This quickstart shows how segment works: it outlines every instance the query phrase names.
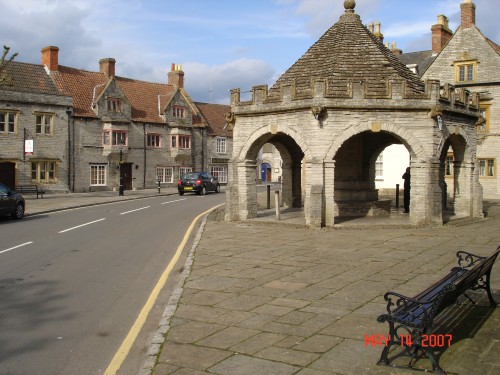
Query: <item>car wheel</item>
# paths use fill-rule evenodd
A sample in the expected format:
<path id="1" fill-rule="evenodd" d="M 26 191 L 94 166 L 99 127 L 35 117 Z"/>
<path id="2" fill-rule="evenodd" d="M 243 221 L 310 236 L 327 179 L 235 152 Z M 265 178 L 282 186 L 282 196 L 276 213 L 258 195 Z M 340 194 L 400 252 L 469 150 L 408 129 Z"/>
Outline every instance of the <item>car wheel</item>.
<path id="1" fill-rule="evenodd" d="M 12 217 L 17 220 L 20 219 L 22 219 L 24 216 L 24 207 L 20 202 L 16 207 L 14 212 L 12 213 Z"/>
<path id="2" fill-rule="evenodd" d="M 217 184 L 215 189 L 215 193 L 220 193 L 220 186 L 221 185 Z"/>
<path id="3" fill-rule="evenodd" d="M 183 197 L 184 193 L 183 191 L 179 191 L 178 193 L 181 197 L 182 195 Z"/>
<path id="4" fill-rule="evenodd" d="M 206 188 L 207 187 L 203 186 L 201 192 L 200 191 L 201 195 L 206 195 L 206 191 L 207 193 Z"/>

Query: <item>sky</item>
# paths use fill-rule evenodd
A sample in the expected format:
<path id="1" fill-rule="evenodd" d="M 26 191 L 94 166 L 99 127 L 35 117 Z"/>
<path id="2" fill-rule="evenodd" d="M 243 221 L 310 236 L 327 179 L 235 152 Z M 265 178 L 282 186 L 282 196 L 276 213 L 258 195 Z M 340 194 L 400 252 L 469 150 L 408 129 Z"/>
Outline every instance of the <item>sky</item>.
<path id="1" fill-rule="evenodd" d="M 194 101 L 229 104 L 229 89 L 240 88 L 242 93 L 248 92 L 254 85 L 272 84 L 319 39 L 326 30 L 336 23 L 344 11 L 344 0 L 73 0 L 0 0 L 2 19 L 0 23 L 0 43 L 10 47 L 12 53 L 17 52 L 16 61 L 41 64 L 41 49 L 49 45 L 59 47 L 59 64 L 91 71 L 99 71 L 99 59 L 110 57 L 116 59 L 116 75 L 145 81 L 165 83 L 172 63 L 180 64 L 185 74 L 185 88 Z M 385 42 L 394 43 L 405 53 L 431 49 L 431 26 L 437 22 L 437 15 L 444 14 L 449 18 L 450 29 L 454 32 L 460 24 L 460 3 L 464 0 L 357 0 L 355 11 L 360 16 L 363 23 L 380 22 Z M 476 7 L 476 24 L 487 37 L 500 44 L 500 30 L 497 26 L 499 0 L 474 0 Z"/>

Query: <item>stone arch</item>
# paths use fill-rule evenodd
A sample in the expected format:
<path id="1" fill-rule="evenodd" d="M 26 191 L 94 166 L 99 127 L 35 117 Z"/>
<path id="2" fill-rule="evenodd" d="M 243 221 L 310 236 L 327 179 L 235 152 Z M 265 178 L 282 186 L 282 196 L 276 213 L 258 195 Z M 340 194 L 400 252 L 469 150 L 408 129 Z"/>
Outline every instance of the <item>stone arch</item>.
<path id="1" fill-rule="evenodd" d="M 293 129 L 286 125 L 282 125 L 265 125 L 255 130 L 244 142 L 244 144 L 236 160 L 245 160 L 249 158 L 249 155 L 256 154 L 256 153 L 260 147 L 274 136 L 280 133 L 288 136 L 293 139 L 304 154 L 306 160 L 311 160 L 312 156 L 311 152 L 307 144 L 300 134 Z M 262 143 L 262 139 L 268 139 Z M 277 150 L 281 153 L 280 149 Z"/>
<path id="2" fill-rule="evenodd" d="M 411 134 L 408 130 L 388 123 L 381 123 L 380 132 L 387 132 L 399 139 L 407 148 L 412 158 L 417 158 L 424 154 L 424 149 L 416 137 Z M 333 141 L 331 146 L 327 152 L 324 160 L 333 160 L 341 146 L 349 139 L 358 134 L 365 132 L 371 132 L 372 128 L 365 124 L 360 123 L 349 128 L 344 131 L 337 137 Z"/>
<path id="3" fill-rule="evenodd" d="M 440 143 L 438 156 L 440 161 L 440 174 L 439 172 L 440 184 L 443 189 L 443 209 L 450 208 L 454 215 L 461 217 L 470 216 L 472 204 L 475 195 L 474 191 L 480 191 L 478 177 L 470 145 L 470 139 L 468 135 L 462 128 L 456 127 L 454 132 L 450 133 L 448 129 L 444 129 L 443 136 L 444 141 Z M 447 177 L 445 169 L 447 157 L 450 146 L 453 151 L 453 166 L 451 169 L 452 175 Z M 448 205 L 447 200 L 450 195 L 453 200 L 453 205 Z"/>

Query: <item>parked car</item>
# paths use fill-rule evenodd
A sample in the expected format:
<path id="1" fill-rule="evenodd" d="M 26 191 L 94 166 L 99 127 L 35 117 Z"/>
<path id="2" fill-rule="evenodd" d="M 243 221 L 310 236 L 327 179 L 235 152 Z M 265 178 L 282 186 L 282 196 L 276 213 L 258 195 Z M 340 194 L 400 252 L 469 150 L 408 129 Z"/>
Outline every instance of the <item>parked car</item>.
<path id="1" fill-rule="evenodd" d="M 6 186 L 0 183 L 0 215 L 11 215 L 15 219 L 19 219 L 23 218 L 25 210 L 25 200 L 21 195 L 10 189 Z"/>
<path id="2" fill-rule="evenodd" d="M 212 191 L 216 193 L 220 193 L 220 185 L 217 179 L 208 172 L 195 172 L 193 173 L 187 173 L 182 176 L 178 181 L 178 191 L 181 196 L 186 192 L 194 192 L 199 195 L 205 195 L 207 191 Z"/>

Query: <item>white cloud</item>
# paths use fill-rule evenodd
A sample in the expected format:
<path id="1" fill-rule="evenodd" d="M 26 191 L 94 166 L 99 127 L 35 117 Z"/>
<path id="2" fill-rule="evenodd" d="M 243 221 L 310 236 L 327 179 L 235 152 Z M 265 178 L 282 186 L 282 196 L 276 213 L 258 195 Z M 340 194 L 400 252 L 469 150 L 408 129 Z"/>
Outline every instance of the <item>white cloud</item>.
<path id="1" fill-rule="evenodd" d="M 263 84 L 271 84 L 274 75 L 274 71 L 270 64 L 261 60 L 243 59 L 238 59 L 219 65 L 211 66 L 196 62 L 190 62 L 183 64 L 183 70 L 185 73 L 185 88 L 194 100 L 204 102 L 229 103 L 229 90 L 236 88 L 240 88 L 242 93 L 251 90 L 252 86 Z"/>

